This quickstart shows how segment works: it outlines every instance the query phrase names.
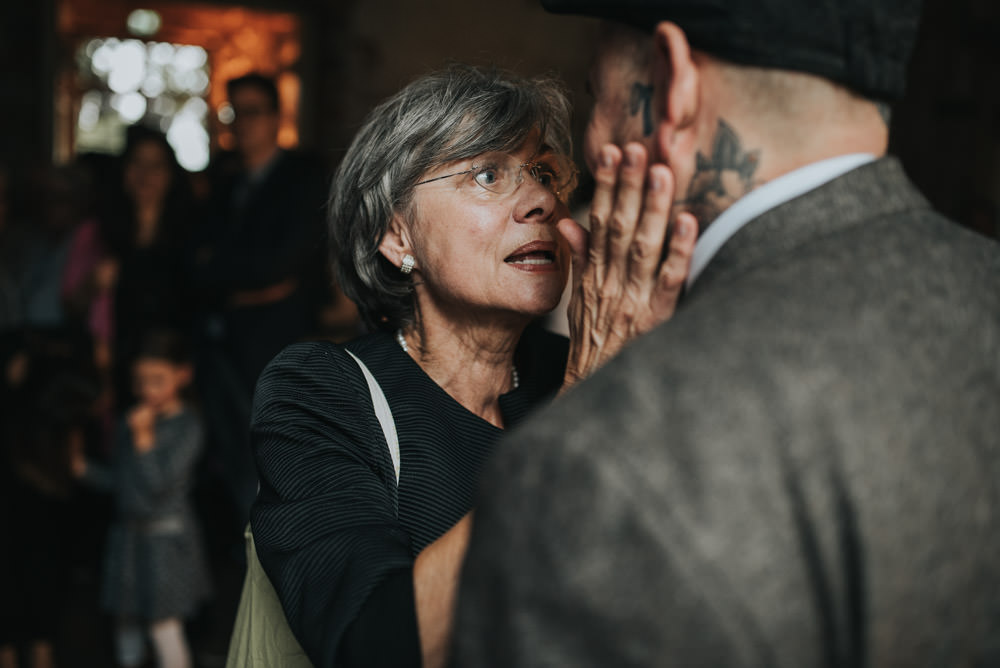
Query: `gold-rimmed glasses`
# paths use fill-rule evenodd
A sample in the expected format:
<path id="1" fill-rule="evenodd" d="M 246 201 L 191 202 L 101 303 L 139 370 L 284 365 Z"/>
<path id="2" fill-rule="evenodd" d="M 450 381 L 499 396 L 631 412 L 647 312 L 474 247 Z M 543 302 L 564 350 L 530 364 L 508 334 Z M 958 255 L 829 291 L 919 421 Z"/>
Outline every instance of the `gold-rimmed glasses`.
<path id="1" fill-rule="evenodd" d="M 536 160 L 521 162 L 513 156 L 503 153 L 493 153 L 476 158 L 475 163 L 468 169 L 435 177 L 414 184 L 420 185 L 458 176 L 469 175 L 477 185 L 490 192 L 502 195 L 512 194 L 523 183 L 525 171 L 538 183 L 550 191 L 561 201 L 566 202 L 576 183 L 577 171 L 572 162 L 553 153 Z"/>

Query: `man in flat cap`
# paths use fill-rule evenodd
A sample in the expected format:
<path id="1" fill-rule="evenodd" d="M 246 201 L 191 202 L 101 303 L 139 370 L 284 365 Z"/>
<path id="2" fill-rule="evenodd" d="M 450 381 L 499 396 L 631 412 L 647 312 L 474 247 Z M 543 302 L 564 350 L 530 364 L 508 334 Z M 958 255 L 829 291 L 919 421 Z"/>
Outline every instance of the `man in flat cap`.
<path id="1" fill-rule="evenodd" d="M 586 141 L 587 162 L 598 180 L 622 178 L 647 159 L 670 167 L 681 195 L 675 210 L 696 213 L 701 229 L 684 298 L 676 314 L 500 443 L 484 479 L 459 595 L 453 659 L 460 666 L 1000 666 L 1000 253 L 997 246 L 935 214 L 887 152 L 887 104 L 901 95 L 920 4 L 910 0 L 547 0 L 547 8 L 605 18 L 590 81 L 596 99 Z M 613 221 L 596 220 L 597 229 L 614 230 Z"/>

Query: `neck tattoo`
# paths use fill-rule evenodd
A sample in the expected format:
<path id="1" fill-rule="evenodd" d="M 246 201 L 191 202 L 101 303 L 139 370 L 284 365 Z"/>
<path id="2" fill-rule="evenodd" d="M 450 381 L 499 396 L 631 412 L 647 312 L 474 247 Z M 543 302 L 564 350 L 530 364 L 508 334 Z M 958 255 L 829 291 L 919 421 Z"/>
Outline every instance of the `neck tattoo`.
<path id="1" fill-rule="evenodd" d="M 405 353 L 409 353 L 408 345 L 404 337 L 401 329 L 397 329 L 395 336 L 397 342 L 401 348 Z M 515 366 L 511 366 L 512 389 L 517 390 L 519 387 L 519 375 Z"/>

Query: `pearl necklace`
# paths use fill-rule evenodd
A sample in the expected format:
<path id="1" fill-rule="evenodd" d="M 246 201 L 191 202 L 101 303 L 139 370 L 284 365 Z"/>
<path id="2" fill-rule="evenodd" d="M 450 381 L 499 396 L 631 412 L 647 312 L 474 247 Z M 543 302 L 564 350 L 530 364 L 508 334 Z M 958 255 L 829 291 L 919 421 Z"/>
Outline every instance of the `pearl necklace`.
<path id="1" fill-rule="evenodd" d="M 404 352 L 408 353 L 408 345 L 404 337 L 401 329 L 397 329 L 395 336 L 397 342 Z M 515 390 L 519 388 L 519 375 L 515 365 L 511 367 L 513 389 Z"/>

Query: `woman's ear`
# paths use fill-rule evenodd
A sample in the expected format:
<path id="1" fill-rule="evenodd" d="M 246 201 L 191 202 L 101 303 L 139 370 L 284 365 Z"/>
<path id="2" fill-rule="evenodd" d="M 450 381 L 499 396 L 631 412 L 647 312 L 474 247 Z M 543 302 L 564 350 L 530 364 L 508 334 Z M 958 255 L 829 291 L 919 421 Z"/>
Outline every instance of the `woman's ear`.
<path id="1" fill-rule="evenodd" d="M 412 256 L 412 247 L 408 240 L 409 232 L 407 225 L 397 213 L 393 218 L 379 246 L 379 252 L 391 263 L 397 267 L 403 267 L 404 257 L 408 255 Z"/>
<path id="2" fill-rule="evenodd" d="M 654 38 L 653 71 L 654 94 L 660 112 L 658 125 L 655 131 L 657 146 L 661 156 L 669 160 L 677 134 L 692 126 L 699 109 L 699 94 L 700 75 L 699 70 L 692 58 L 690 46 L 683 30 L 673 22 L 661 22 L 655 27 Z"/>

